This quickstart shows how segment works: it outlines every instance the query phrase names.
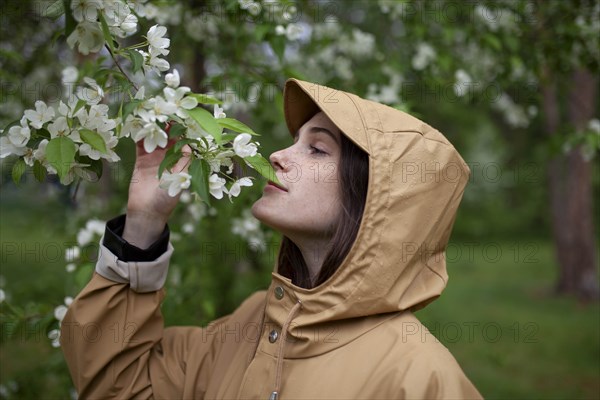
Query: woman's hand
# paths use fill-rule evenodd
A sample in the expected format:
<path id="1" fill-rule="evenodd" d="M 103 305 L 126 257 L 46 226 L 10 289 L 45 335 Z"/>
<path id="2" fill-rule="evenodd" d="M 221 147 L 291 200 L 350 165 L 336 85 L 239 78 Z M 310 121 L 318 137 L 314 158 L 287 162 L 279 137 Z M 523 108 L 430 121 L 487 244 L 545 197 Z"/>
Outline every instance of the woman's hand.
<path id="1" fill-rule="evenodd" d="M 129 188 L 126 223 L 123 234 L 123 238 L 130 243 L 142 249 L 149 247 L 161 234 L 169 217 L 176 206 L 180 197 L 181 193 L 174 197 L 169 196 L 166 189 L 159 188 L 158 169 L 167 150 L 176 143 L 177 139 L 169 139 L 166 148 L 157 147 L 152 153 L 147 153 L 143 146 L 143 140 L 136 143 L 136 161 Z M 187 172 L 190 159 L 191 148 L 186 145 L 182 149 L 184 155 L 171 170 L 175 172 Z"/>

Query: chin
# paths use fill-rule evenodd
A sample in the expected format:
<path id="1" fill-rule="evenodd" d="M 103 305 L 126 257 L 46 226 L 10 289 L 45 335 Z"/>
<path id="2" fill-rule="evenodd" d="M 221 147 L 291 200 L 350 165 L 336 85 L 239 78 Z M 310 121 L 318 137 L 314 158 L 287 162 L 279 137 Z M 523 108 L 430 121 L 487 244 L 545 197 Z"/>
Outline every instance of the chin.
<path id="1" fill-rule="evenodd" d="M 269 209 L 261 204 L 261 198 L 252 205 L 251 210 L 251 214 L 257 219 L 261 222 L 267 225 L 272 227 L 272 223 L 269 223 L 274 219 L 273 215 L 269 213 Z"/>
<path id="2" fill-rule="evenodd" d="M 255 202 L 251 208 L 251 214 L 258 220 L 262 223 L 279 232 L 282 233 L 286 230 L 281 224 L 281 216 L 276 214 L 275 210 L 271 207 L 266 206 L 261 204 L 261 198 Z"/>

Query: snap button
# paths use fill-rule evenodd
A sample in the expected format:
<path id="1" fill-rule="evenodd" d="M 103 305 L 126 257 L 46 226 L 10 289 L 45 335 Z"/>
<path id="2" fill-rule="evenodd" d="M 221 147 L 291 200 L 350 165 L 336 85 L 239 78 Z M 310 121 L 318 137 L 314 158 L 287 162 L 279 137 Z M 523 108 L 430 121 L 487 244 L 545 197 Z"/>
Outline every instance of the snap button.
<path id="1" fill-rule="evenodd" d="M 276 330 L 272 330 L 269 335 L 269 342 L 271 343 L 275 343 L 277 341 L 278 337 L 278 332 Z"/>
<path id="2" fill-rule="evenodd" d="M 284 294 L 284 290 L 281 286 L 277 286 L 274 291 L 275 295 L 276 298 L 280 300 L 281 299 L 283 298 Z"/>

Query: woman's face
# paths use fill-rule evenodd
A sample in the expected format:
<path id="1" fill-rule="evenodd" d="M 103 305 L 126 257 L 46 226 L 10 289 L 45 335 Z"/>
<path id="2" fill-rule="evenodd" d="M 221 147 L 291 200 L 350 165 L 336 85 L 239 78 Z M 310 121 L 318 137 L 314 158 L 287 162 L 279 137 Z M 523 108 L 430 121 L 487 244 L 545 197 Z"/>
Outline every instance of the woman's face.
<path id="1" fill-rule="evenodd" d="M 270 184 L 265 185 L 262 197 L 253 204 L 252 213 L 256 218 L 292 239 L 315 238 L 329 238 L 340 211 L 340 194 L 338 176 L 341 148 L 341 139 L 339 130 L 323 112 L 319 112 L 303 125 L 297 133 L 291 146 L 273 153 L 269 158 L 285 191 Z"/>

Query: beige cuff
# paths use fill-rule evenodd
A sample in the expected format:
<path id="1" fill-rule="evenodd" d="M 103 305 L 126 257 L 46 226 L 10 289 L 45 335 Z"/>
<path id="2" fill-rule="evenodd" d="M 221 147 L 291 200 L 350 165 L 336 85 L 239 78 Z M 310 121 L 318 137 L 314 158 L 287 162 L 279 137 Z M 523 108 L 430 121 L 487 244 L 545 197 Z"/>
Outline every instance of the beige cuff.
<path id="1" fill-rule="evenodd" d="M 162 288 L 166 280 L 170 259 L 174 249 L 170 240 L 167 249 L 157 260 L 144 262 L 132 261 L 127 262 L 118 259 L 108 248 L 103 245 L 104 236 L 103 234 L 99 244 L 99 253 L 95 269 L 97 273 L 107 279 L 121 283 L 128 283 L 133 291 L 143 293 L 156 291 Z"/>

